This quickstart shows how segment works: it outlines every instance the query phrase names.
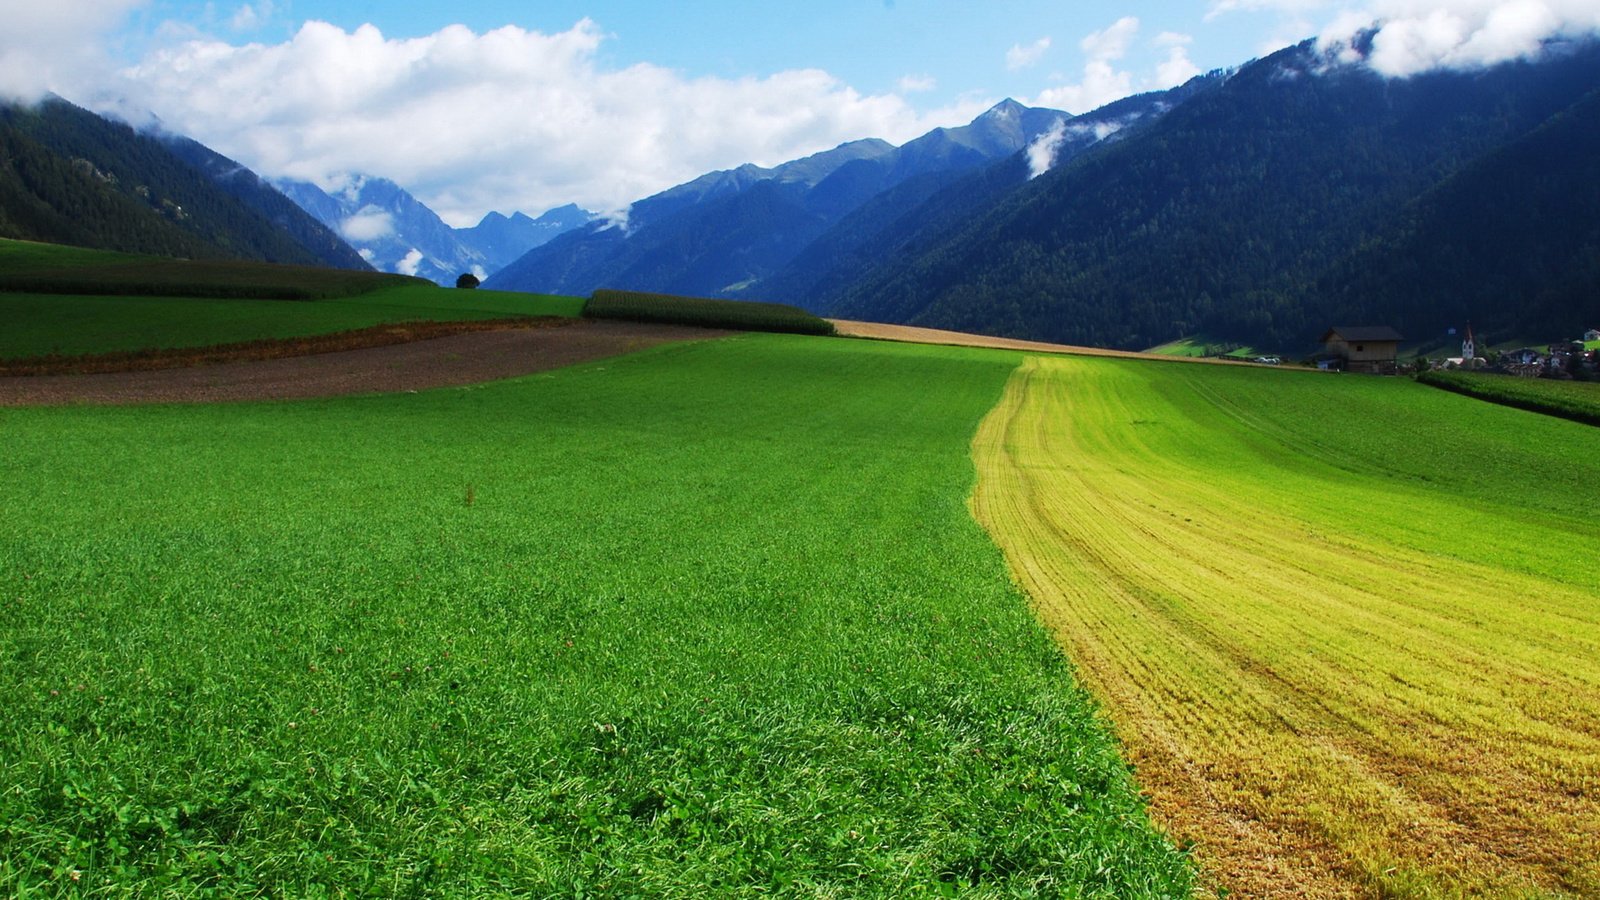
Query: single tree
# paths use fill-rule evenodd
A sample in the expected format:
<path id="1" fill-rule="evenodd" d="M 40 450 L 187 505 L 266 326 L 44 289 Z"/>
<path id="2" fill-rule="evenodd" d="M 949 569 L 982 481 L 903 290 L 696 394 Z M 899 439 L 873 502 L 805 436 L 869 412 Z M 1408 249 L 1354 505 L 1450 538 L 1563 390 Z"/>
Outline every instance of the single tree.
<path id="1" fill-rule="evenodd" d="M 476 289 L 480 284 L 480 279 L 470 272 L 461 274 L 456 281 L 456 287 L 460 289 Z"/>

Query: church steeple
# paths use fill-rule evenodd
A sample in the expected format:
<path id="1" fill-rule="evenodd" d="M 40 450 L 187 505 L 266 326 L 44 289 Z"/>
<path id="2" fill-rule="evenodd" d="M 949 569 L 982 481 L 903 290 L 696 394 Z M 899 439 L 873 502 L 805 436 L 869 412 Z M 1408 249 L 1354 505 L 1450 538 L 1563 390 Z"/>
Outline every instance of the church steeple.
<path id="1" fill-rule="evenodd" d="M 1464 365 L 1470 367 L 1476 356 L 1475 349 L 1475 343 L 1471 326 L 1469 321 L 1467 324 L 1466 335 L 1463 341 L 1461 354 Z"/>

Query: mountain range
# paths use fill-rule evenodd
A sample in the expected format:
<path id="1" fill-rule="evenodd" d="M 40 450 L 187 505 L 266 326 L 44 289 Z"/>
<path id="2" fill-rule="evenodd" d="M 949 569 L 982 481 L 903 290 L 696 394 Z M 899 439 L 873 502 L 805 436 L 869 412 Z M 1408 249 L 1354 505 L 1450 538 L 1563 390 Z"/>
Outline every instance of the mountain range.
<path id="1" fill-rule="evenodd" d="M 1157 116 L 1172 103 L 1162 95 L 1144 95 L 1080 118 L 1050 109 L 1030 108 L 1010 100 L 998 104 L 964 127 L 938 129 L 898 147 L 881 140 L 861 140 L 769 169 L 751 165 L 709 174 L 632 204 L 623 220 L 601 220 L 557 238 L 509 265 L 487 282 L 490 287 L 586 294 L 600 287 L 621 285 L 630 289 L 709 296 L 775 298 L 771 283 L 786 278 L 796 291 L 817 268 L 811 260 L 796 262 L 809 247 L 828 246 L 829 259 L 854 247 L 833 231 L 842 221 L 870 205 L 866 216 L 891 217 L 904 212 L 929 194 L 959 176 L 1013 156 L 1048 141 L 1058 155 L 1070 156 L 1140 119 Z"/>
<path id="2" fill-rule="evenodd" d="M 1079 117 L 1005 101 L 962 129 L 942 129 L 897 148 L 865 141 L 770 169 L 748 166 L 700 178 L 633 204 L 625 223 L 595 222 L 537 248 L 489 280 L 490 287 L 577 293 L 608 287 L 788 302 L 827 315 L 1137 350 L 1192 335 L 1300 352 L 1334 322 L 1389 324 L 1419 345 L 1444 347 L 1450 330 L 1471 322 L 1502 340 L 1575 333 L 1600 321 L 1600 48 L 1593 40 L 1551 41 L 1536 59 L 1389 79 L 1364 66 L 1365 37 L 1343 54 L 1306 42 L 1231 70 L 1208 73 L 1170 91 L 1134 96 Z"/>
<path id="3" fill-rule="evenodd" d="M 423 277 L 450 286 L 462 273 L 471 273 L 482 279 L 563 232 L 591 222 L 596 216 L 571 204 L 547 212 L 536 219 L 519 212 L 509 216 L 490 211 L 475 227 L 452 228 L 427 206 L 390 179 L 356 174 L 335 190 L 325 190 L 309 182 L 279 178 L 273 182 L 276 188 L 355 248 L 363 258 L 379 270 Z"/>
<path id="4" fill-rule="evenodd" d="M 937 129 L 900 146 L 865 139 L 773 167 L 749 165 L 706 174 L 602 218 L 570 205 L 539 216 L 489 214 L 472 228 L 452 228 L 392 180 L 356 175 L 332 191 L 303 182 L 263 180 L 237 163 L 181 136 L 136 130 L 55 99 L 30 107 L 0 105 L 0 235 L 195 258 L 241 258 L 416 273 L 448 285 L 463 271 L 487 276 L 486 287 L 583 295 L 603 287 L 791 303 L 827 315 L 1135 350 L 1194 335 L 1293 353 L 1308 349 L 1332 323 L 1390 325 L 1423 349 L 1447 347 L 1447 334 L 1470 321 L 1484 344 L 1571 335 L 1600 324 L 1600 41 L 1551 40 L 1535 59 L 1389 79 L 1363 64 L 1367 38 L 1350 47 L 1325 49 L 1309 41 L 1230 70 L 1208 73 L 1174 89 L 1130 97 L 1080 116 L 1003 101 L 963 127 Z"/>

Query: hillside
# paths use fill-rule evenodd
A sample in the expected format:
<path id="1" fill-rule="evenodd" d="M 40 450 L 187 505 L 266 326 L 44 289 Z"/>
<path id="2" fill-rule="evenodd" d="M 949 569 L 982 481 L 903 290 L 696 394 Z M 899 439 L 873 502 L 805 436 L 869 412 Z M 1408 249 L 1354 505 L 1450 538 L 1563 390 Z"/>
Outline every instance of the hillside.
<path id="1" fill-rule="evenodd" d="M 566 234 L 532 251 L 486 283 L 496 288 L 584 293 L 607 287 L 707 296 L 765 298 L 764 279 L 788 265 L 814 241 L 862 205 L 905 182 L 975 169 L 1021 150 L 1069 116 L 1058 111 L 1030 108 L 1005 100 L 964 127 L 937 129 L 898 148 L 880 140 L 858 141 L 769 169 L 750 165 L 710 174 L 632 204 L 625 225 L 603 222 Z"/>
<path id="2" fill-rule="evenodd" d="M 253 174 L 227 171 L 228 160 L 190 142 L 178 141 L 182 156 L 166 141 L 107 120 L 54 97 L 32 107 L 0 104 L 0 236 L 106 249 L 200 259 L 245 259 L 281 263 L 366 268 L 337 238 L 292 207 L 270 197 Z"/>
<path id="3" fill-rule="evenodd" d="M 547 212 L 536 219 L 519 212 L 508 217 L 495 211 L 486 214 L 476 227 L 452 229 L 438 214 L 409 192 L 390 179 L 354 174 L 342 188 L 328 190 L 306 181 L 279 178 L 272 183 L 294 203 L 358 249 L 360 256 L 382 271 L 426 278 L 447 287 L 465 272 L 485 279 L 533 248 L 594 219 L 594 215 L 571 204 Z"/>
<path id="4" fill-rule="evenodd" d="M 1107 143 L 1025 185 L 977 215 L 949 216 L 932 198 L 907 218 L 927 223 L 844 286 L 811 306 L 832 315 L 1135 349 L 1198 333 L 1265 347 L 1308 348 L 1330 321 L 1376 316 L 1414 336 L 1440 332 L 1464 319 L 1514 321 L 1536 333 L 1569 331 L 1568 321 L 1600 316 L 1600 286 L 1590 268 L 1564 266 L 1593 256 L 1592 153 L 1578 136 L 1592 109 L 1579 103 L 1600 84 L 1600 49 L 1593 43 L 1553 47 L 1539 63 L 1510 63 L 1480 72 L 1442 72 L 1388 80 L 1359 65 L 1333 65 L 1308 42 L 1241 68 L 1216 89 L 1199 93 L 1127 139 Z M 1352 287 L 1356 270 L 1404 269 L 1414 248 L 1428 255 L 1453 244 L 1477 247 L 1479 259 L 1500 269 L 1489 278 L 1481 266 L 1432 265 L 1422 274 L 1431 289 L 1388 304 Z M 1473 190 L 1538 151 L 1560 160 L 1532 167 L 1543 180 L 1538 190 L 1486 194 Z M 1511 243 L 1497 243 L 1495 223 L 1541 220 L 1545 223 Z M 1490 263 L 1503 255 L 1490 247 L 1520 247 L 1531 265 Z M 1558 194 L 1574 218 L 1544 216 L 1542 203 Z M 1544 236 L 1560 229 L 1573 232 L 1542 251 Z M 1408 282 L 1396 278 L 1383 296 L 1395 298 Z M 1459 173 L 1463 187 L 1446 189 L 1444 182 Z M 1548 122 L 1554 130 L 1544 139 L 1531 136 Z M 1567 125 L 1553 120 L 1571 108 Z"/>

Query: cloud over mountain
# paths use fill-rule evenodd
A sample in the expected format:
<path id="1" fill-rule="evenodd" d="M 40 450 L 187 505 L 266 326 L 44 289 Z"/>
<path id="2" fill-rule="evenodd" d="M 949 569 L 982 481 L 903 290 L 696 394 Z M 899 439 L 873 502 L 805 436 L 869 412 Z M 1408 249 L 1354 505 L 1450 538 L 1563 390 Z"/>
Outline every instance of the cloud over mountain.
<path id="1" fill-rule="evenodd" d="M 227 151 L 267 173 L 330 184 L 344 171 L 377 171 L 405 184 L 449 220 L 466 224 L 492 208 L 542 209 L 571 201 L 607 210 L 705 171 L 749 161 L 779 162 L 869 135 L 902 140 L 981 110 L 981 105 L 920 115 L 898 95 L 863 95 L 821 70 L 790 70 L 758 78 L 688 78 L 677 71 L 648 64 L 609 69 L 598 56 L 607 34 L 587 18 L 562 32 L 548 34 L 510 26 L 480 34 L 455 25 L 421 38 L 393 39 L 368 24 L 349 32 L 328 23 L 308 22 L 286 43 L 237 46 L 218 40 L 192 40 L 153 53 L 123 72 L 123 88 L 174 128 Z"/>
<path id="2" fill-rule="evenodd" d="M 1325 48 L 1343 47 L 1348 55 L 1351 42 L 1360 31 L 1376 26 L 1366 61 L 1372 68 L 1388 76 L 1401 77 L 1439 68 L 1458 69 L 1480 68 L 1513 59 L 1533 57 L 1547 39 L 1600 33 L 1600 3 L 1588 0 L 1380 0 L 1366 8 L 1342 13 L 1318 37 Z"/>

